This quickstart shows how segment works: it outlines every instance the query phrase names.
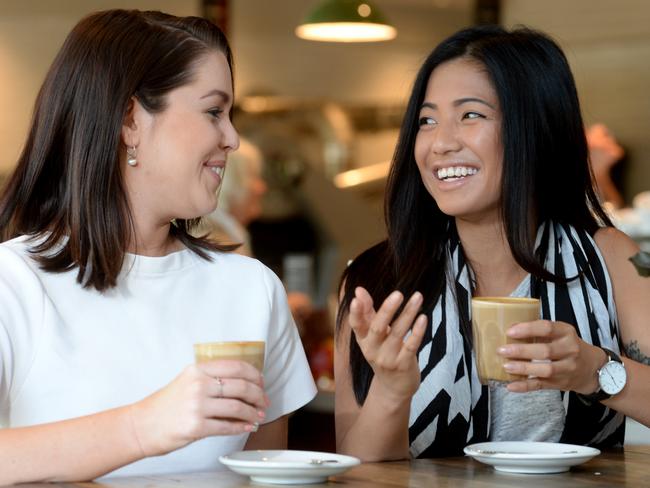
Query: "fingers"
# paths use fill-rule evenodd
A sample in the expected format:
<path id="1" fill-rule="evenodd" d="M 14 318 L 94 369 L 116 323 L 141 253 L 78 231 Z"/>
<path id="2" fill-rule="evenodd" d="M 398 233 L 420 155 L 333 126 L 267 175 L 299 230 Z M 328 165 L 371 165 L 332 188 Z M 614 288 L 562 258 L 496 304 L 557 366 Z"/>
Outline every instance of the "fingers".
<path id="1" fill-rule="evenodd" d="M 555 379 L 556 384 L 563 382 L 563 378 L 570 378 L 576 371 L 576 362 L 571 358 L 554 361 L 536 361 L 532 362 L 522 361 L 511 361 L 505 364 L 504 368 L 508 373 L 525 376 L 532 376 L 536 378 L 547 379 Z"/>
<path id="2" fill-rule="evenodd" d="M 422 315 L 416 321 L 416 317 L 422 304 L 423 298 L 421 293 L 417 292 L 412 295 L 399 316 L 392 324 L 384 346 L 389 353 L 397 356 L 398 364 L 406 356 L 411 356 L 417 352 L 426 328 L 426 316 Z M 411 334 L 405 341 L 404 338 L 409 330 L 413 328 L 418 331 L 413 330 Z"/>
<path id="3" fill-rule="evenodd" d="M 397 359 L 399 363 L 406 360 L 408 356 L 412 356 L 416 355 L 418 351 L 425 334 L 427 323 L 427 315 L 421 314 L 416 320 L 411 330 L 411 334 L 403 343 Z"/>
<path id="4" fill-rule="evenodd" d="M 554 322 L 546 320 L 537 320 L 537 321 L 517 323 L 512 326 L 507 330 L 507 335 L 512 338 L 521 340 L 540 339 L 550 340 L 562 334 L 567 332 L 566 326 L 572 330 L 574 329 L 570 325 L 559 322 Z"/>
<path id="5" fill-rule="evenodd" d="M 372 308 L 372 299 L 365 289 L 358 287 L 355 291 L 355 297 L 351 303 L 350 324 L 364 355 L 369 362 L 383 369 L 390 369 L 400 368 L 400 364 L 410 364 L 420 345 L 425 333 L 427 320 L 425 316 L 416 318 L 424 300 L 421 293 L 415 292 L 410 298 L 397 318 L 395 314 L 404 301 L 404 296 L 398 291 L 392 292 L 384 301 L 379 309 L 375 312 Z M 410 329 L 411 333 L 408 338 L 404 339 Z"/>
<path id="6" fill-rule="evenodd" d="M 399 291 L 394 291 L 386 298 L 379 309 L 375 314 L 370 324 L 365 340 L 369 347 L 379 347 L 385 340 L 391 329 L 391 322 L 394 316 L 404 299 L 403 295 Z"/>
<path id="7" fill-rule="evenodd" d="M 242 379 L 224 378 L 218 377 L 209 379 L 206 389 L 206 395 L 213 398 L 238 399 L 259 409 L 263 409 L 268 406 L 267 399 L 262 388 L 258 385 Z"/>
<path id="8" fill-rule="evenodd" d="M 508 358 L 534 360 L 556 360 L 568 357 L 574 357 L 578 355 L 579 351 L 579 346 L 577 342 L 565 337 L 559 340 L 542 343 L 520 343 L 508 344 L 499 348 L 496 353 Z"/>
<path id="9" fill-rule="evenodd" d="M 536 342 L 526 343 L 511 343 L 498 348 L 497 353 L 507 358 L 515 359 L 555 361 L 570 358 L 576 358 L 580 353 L 580 341 L 573 327 L 565 323 L 545 321 L 536 321 L 513 325 L 508 331 L 508 336 L 522 340 L 536 340 Z"/>
<path id="10" fill-rule="evenodd" d="M 392 292 L 384 301 L 377 312 L 372 311 L 372 302 L 366 290 L 360 287 L 356 288 L 356 294 L 351 304 L 350 321 L 350 325 L 354 332 L 358 342 L 363 342 L 366 349 L 374 349 L 379 348 L 384 341 L 390 329 L 390 323 L 395 313 L 403 301 L 403 297 L 401 293 L 397 291 Z"/>
<path id="11" fill-rule="evenodd" d="M 560 324 L 557 322 L 552 322 L 548 320 L 536 320 L 533 322 L 524 322 L 516 324 L 509 328 L 506 334 L 514 339 L 524 340 L 537 338 L 546 339 L 552 338 L 557 331 L 555 326 Z"/>
<path id="12" fill-rule="evenodd" d="M 210 399 L 204 403 L 202 413 L 204 418 L 209 419 L 216 419 L 229 421 L 242 422 L 246 424 L 253 424 L 262 422 L 265 417 L 264 411 L 237 399 L 223 398 L 218 399 Z"/>
<path id="13" fill-rule="evenodd" d="M 423 298 L 421 293 L 415 292 L 411 297 L 405 306 L 404 309 L 397 319 L 391 325 L 390 337 L 394 340 L 402 342 L 405 335 L 411 327 L 419 311 L 422 304 Z"/>
<path id="14" fill-rule="evenodd" d="M 363 340 L 368 332 L 369 326 L 375 314 L 373 306 L 373 300 L 367 291 L 362 287 L 357 287 L 355 290 L 355 296 L 350 303 L 349 322 L 350 326 L 359 340 Z"/>
<path id="15" fill-rule="evenodd" d="M 256 432 L 259 426 L 259 422 L 250 423 L 241 421 L 213 419 L 207 419 L 204 424 L 204 428 L 205 436 L 226 435 L 236 435 L 248 432 Z"/>
<path id="16" fill-rule="evenodd" d="M 229 378 L 246 380 L 257 385 L 263 389 L 263 379 L 261 373 L 254 367 L 250 364 L 246 362 L 238 360 L 234 360 L 216 359 L 199 363 L 195 366 L 205 374 L 213 378 L 219 378 L 224 379 Z"/>

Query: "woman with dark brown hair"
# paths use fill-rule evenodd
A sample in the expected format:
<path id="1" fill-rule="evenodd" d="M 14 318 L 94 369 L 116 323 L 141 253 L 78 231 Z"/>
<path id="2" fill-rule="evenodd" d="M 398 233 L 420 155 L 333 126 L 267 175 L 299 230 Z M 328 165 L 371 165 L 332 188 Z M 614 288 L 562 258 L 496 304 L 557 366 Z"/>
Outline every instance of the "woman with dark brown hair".
<path id="1" fill-rule="evenodd" d="M 231 50 L 221 31 L 203 18 L 180 18 L 156 12 L 114 10 L 89 15 L 72 30 L 54 62 L 39 94 L 29 135 L 15 171 L 0 198 L 0 376 L 0 484 L 36 481 L 87 480 L 115 471 L 120 475 L 219 469 L 218 456 L 245 448 L 281 448 L 286 446 L 287 414 L 312 399 L 315 389 L 279 279 L 257 261 L 226 252 L 231 248 L 189 234 L 191 229 L 214 208 L 228 154 L 237 149 L 240 140 L 230 121 L 233 98 Z M 266 341 L 264 374 L 245 362 L 216 360 L 193 365 L 192 343 L 236 340 Z"/>

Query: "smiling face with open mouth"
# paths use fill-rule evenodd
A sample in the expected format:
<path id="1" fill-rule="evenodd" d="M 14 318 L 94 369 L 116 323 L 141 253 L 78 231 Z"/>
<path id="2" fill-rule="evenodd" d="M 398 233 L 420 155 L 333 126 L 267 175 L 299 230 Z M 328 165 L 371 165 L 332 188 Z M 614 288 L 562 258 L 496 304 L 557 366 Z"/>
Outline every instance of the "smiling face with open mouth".
<path id="1" fill-rule="evenodd" d="M 476 219 L 498 216 L 502 169 L 503 149 L 500 141 L 501 115 L 497 95 L 487 74 L 479 63 L 467 58 L 459 58 L 441 64 L 431 74 L 419 116 L 419 130 L 415 144 L 415 157 L 424 185 L 445 214 L 459 218 Z"/>

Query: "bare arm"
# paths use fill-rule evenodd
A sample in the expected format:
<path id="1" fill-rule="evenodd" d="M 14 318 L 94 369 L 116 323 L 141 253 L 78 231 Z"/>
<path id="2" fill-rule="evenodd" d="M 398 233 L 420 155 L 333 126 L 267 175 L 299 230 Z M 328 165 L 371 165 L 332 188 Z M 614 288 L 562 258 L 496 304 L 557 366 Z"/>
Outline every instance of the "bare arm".
<path id="1" fill-rule="evenodd" d="M 650 427 L 650 411 L 647 407 L 647 400 L 650 396 L 650 367 L 646 358 L 650 352 L 650 279 L 640 277 L 628 259 L 638 251 L 638 247 L 631 239 L 615 229 L 600 229 L 595 236 L 595 240 L 604 257 L 612 284 L 623 345 L 623 359 L 627 372 L 627 384 L 621 392 L 602 403 Z M 607 357 L 603 350 L 580 339 L 572 325 L 547 320 L 516 324 L 507 331 L 509 336 L 520 339 L 539 338 L 543 340 L 524 344 L 508 344 L 498 352 L 511 360 L 503 366 L 507 371 L 529 377 L 524 380 L 512 382 L 508 386 L 509 391 L 524 392 L 546 388 L 590 394 L 598 390 L 597 370 L 605 364 Z M 531 362 L 530 359 L 543 359 L 550 361 Z"/>
<path id="2" fill-rule="evenodd" d="M 145 457 L 165 454 L 206 436 L 239 434 L 252 431 L 254 423 L 264 419 L 260 413 L 267 405 L 259 372 L 249 364 L 239 361 L 212 361 L 189 366 L 167 386 L 142 400 L 134 404 L 79 418 L 28 427 L 0 429 L 0 485 L 41 481 L 83 481 L 92 479 Z"/>
<path id="3" fill-rule="evenodd" d="M 144 454 L 136 437 L 131 416 L 130 407 L 122 407 L 97 414 L 65 421 L 29 427 L 4 429 L 0 431 L 0 464 L 4 467 L 0 472 L 0 485 L 28 482 L 49 481 L 90 480 L 127 464 L 143 458 Z"/>
<path id="4" fill-rule="evenodd" d="M 402 459 L 408 458 L 408 423 L 410 404 L 410 398 L 393 399 L 388 395 L 383 394 L 373 381 L 363 407 L 358 406 L 353 393 L 349 369 L 349 333 L 345 335 L 345 328 L 348 332 L 350 327 L 345 327 L 342 332 L 346 337 L 338 338 L 335 356 L 336 395 L 335 399 L 336 443 L 338 452 L 356 456 L 367 462 Z"/>
<path id="5" fill-rule="evenodd" d="M 647 402 L 650 397 L 650 279 L 639 276 L 629 258 L 638 252 L 638 246 L 629 237 L 614 229 L 601 229 L 594 238 L 604 257 L 612 280 L 623 346 L 624 362 L 627 372 L 627 384 L 621 393 L 603 403 L 612 408 L 625 414 L 650 427 L 650 410 Z"/>
<path id="6" fill-rule="evenodd" d="M 356 456 L 367 462 L 409 458 L 408 441 L 408 423 L 411 397 L 419 385 L 419 370 L 415 356 L 426 326 L 426 318 L 422 315 L 416 320 L 410 337 L 404 342 L 403 338 L 413 323 L 421 303 L 421 295 L 414 295 L 398 318 L 391 323 L 392 317 L 403 299 L 392 294 L 375 314 L 369 295 L 364 290 L 358 292 L 350 307 L 350 314 L 344 322 L 337 341 L 335 353 L 335 368 L 336 390 L 335 407 L 337 451 Z M 359 408 L 354 396 L 349 369 L 350 326 L 354 330 L 361 347 L 375 374 L 363 406 Z"/>

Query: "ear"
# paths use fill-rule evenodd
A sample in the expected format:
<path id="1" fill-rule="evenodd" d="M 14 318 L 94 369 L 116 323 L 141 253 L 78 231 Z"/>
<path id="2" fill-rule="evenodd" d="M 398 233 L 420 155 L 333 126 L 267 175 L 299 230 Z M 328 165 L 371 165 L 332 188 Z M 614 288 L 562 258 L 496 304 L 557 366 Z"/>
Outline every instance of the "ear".
<path id="1" fill-rule="evenodd" d="M 144 125 L 143 115 L 146 114 L 146 110 L 142 106 L 135 97 L 131 97 L 127 107 L 127 110 L 123 122 L 121 132 L 121 137 L 123 144 L 127 147 L 137 147 L 140 142 L 142 129 Z"/>

